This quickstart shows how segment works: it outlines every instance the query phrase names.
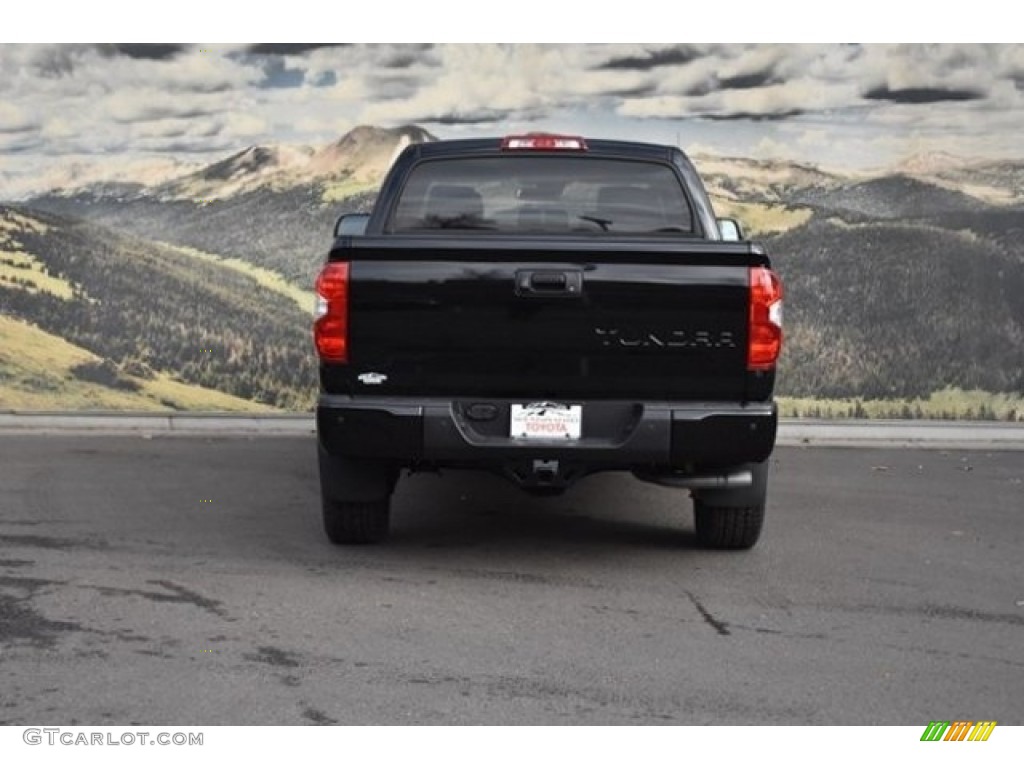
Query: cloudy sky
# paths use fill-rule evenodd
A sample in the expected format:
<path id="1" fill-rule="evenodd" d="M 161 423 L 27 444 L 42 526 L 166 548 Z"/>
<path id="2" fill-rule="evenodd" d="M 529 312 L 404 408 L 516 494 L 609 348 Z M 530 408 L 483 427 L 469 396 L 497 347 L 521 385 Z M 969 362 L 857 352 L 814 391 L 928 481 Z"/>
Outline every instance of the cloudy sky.
<path id="1" fill-rule="evenodd" d="M 743 45 L 737 44 L 485 45 L 122 44 L 86 45 L 0 44 L 0 198 L 49 172 L 76 163 L 96 161 L 113 165 L 144 157 L 209 160 L 255 143 L 325 143 L 358 124 L 420 124 L 442 138 L 542 129 L 604 137 L 635 138 L 681 144 L 685 149 L 731 155 L 799 159 L 839 168 L 879 167 L 920 152 L 942 151 L 969 156 L 1020 158 L 1024 117 L 1024 45 Z"/>

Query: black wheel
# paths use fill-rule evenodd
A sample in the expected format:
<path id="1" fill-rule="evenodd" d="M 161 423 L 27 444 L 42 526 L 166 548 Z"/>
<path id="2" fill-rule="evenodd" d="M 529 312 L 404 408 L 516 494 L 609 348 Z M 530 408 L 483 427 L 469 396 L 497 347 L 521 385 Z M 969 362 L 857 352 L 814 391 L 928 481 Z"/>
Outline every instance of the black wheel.
<path id="1" fill-rule="evenodd" d="M 694 504 L 696 531 L 699 544 L 704 547 L 723 550 L 736 550 L 749 549 L 755 545 L 760 536 L 765 515 L 765 504 L 747 507 L 714 507 L 695 499 Z"/>
<path id="2" fill-rule="evenodd" d="M 348 544 L 366 544 L 379 542 L 386 538 L 389 530 L 390 498 L 372 502 L 339 502 L 323 498 L 323 519 L 325 532 L 330 542 L 337 545 Z"/>

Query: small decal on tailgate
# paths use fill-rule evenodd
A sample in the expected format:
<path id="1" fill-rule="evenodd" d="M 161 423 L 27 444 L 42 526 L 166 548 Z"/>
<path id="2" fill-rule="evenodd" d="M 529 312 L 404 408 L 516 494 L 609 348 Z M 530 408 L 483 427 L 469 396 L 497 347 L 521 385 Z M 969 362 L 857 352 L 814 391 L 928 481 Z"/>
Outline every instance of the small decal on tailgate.
<path id="1" fill-rule="evenodd" d="M 365 372 L 357 376 L 357 379 L 362 383 L 368 385 L 379 385 L 385 383 L 388 377 L 386 374 L 375 372 Z"/>

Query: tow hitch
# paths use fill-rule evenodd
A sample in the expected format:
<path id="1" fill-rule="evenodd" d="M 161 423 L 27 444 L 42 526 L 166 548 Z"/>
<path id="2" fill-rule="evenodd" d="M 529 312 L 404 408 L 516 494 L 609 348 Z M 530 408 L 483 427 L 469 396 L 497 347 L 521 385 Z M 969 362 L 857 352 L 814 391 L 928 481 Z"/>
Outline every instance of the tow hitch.
<path id="1" fill-rule="evenodd" d="M 540 495 L 555 495 L 563 492 L 587 473 L 582 468 L 553 459 L 530 459 L 511 463 L 504 467 L 504 475 L 528 492 Z"/>

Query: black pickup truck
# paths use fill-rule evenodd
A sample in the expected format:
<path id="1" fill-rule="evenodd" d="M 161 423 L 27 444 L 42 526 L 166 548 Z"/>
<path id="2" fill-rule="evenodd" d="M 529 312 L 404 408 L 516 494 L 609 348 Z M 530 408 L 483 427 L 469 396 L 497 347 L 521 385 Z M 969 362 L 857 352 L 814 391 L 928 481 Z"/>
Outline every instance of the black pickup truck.
<path id="1" fill-rule="evenodd" d="M 768 459 L 776 441 L 777 413 L 772 394 L 781 341 L 782 289 L 762 246 L 742 240 L 735 222 L 717 219 L 692 162 L 676 147 L 541 134 L 409 145 L 395 160 L 371 213 L 341 217 L 334 245 L 316 283 L 317 303 L 314 338 L 321 365 L 317 425 L 323 516 L 327 537 L 334 543 L 376 542 L 387 535 L 391 496 L 402 469 L 468 468 L 495 471 L 533 494 L 559 493 L 587 474 L 608 470 L 630 471 L 640 479 L 691 491 L 698 541 L 709 548 L 746 549 L 757 543 L 766 509 Z"/>

